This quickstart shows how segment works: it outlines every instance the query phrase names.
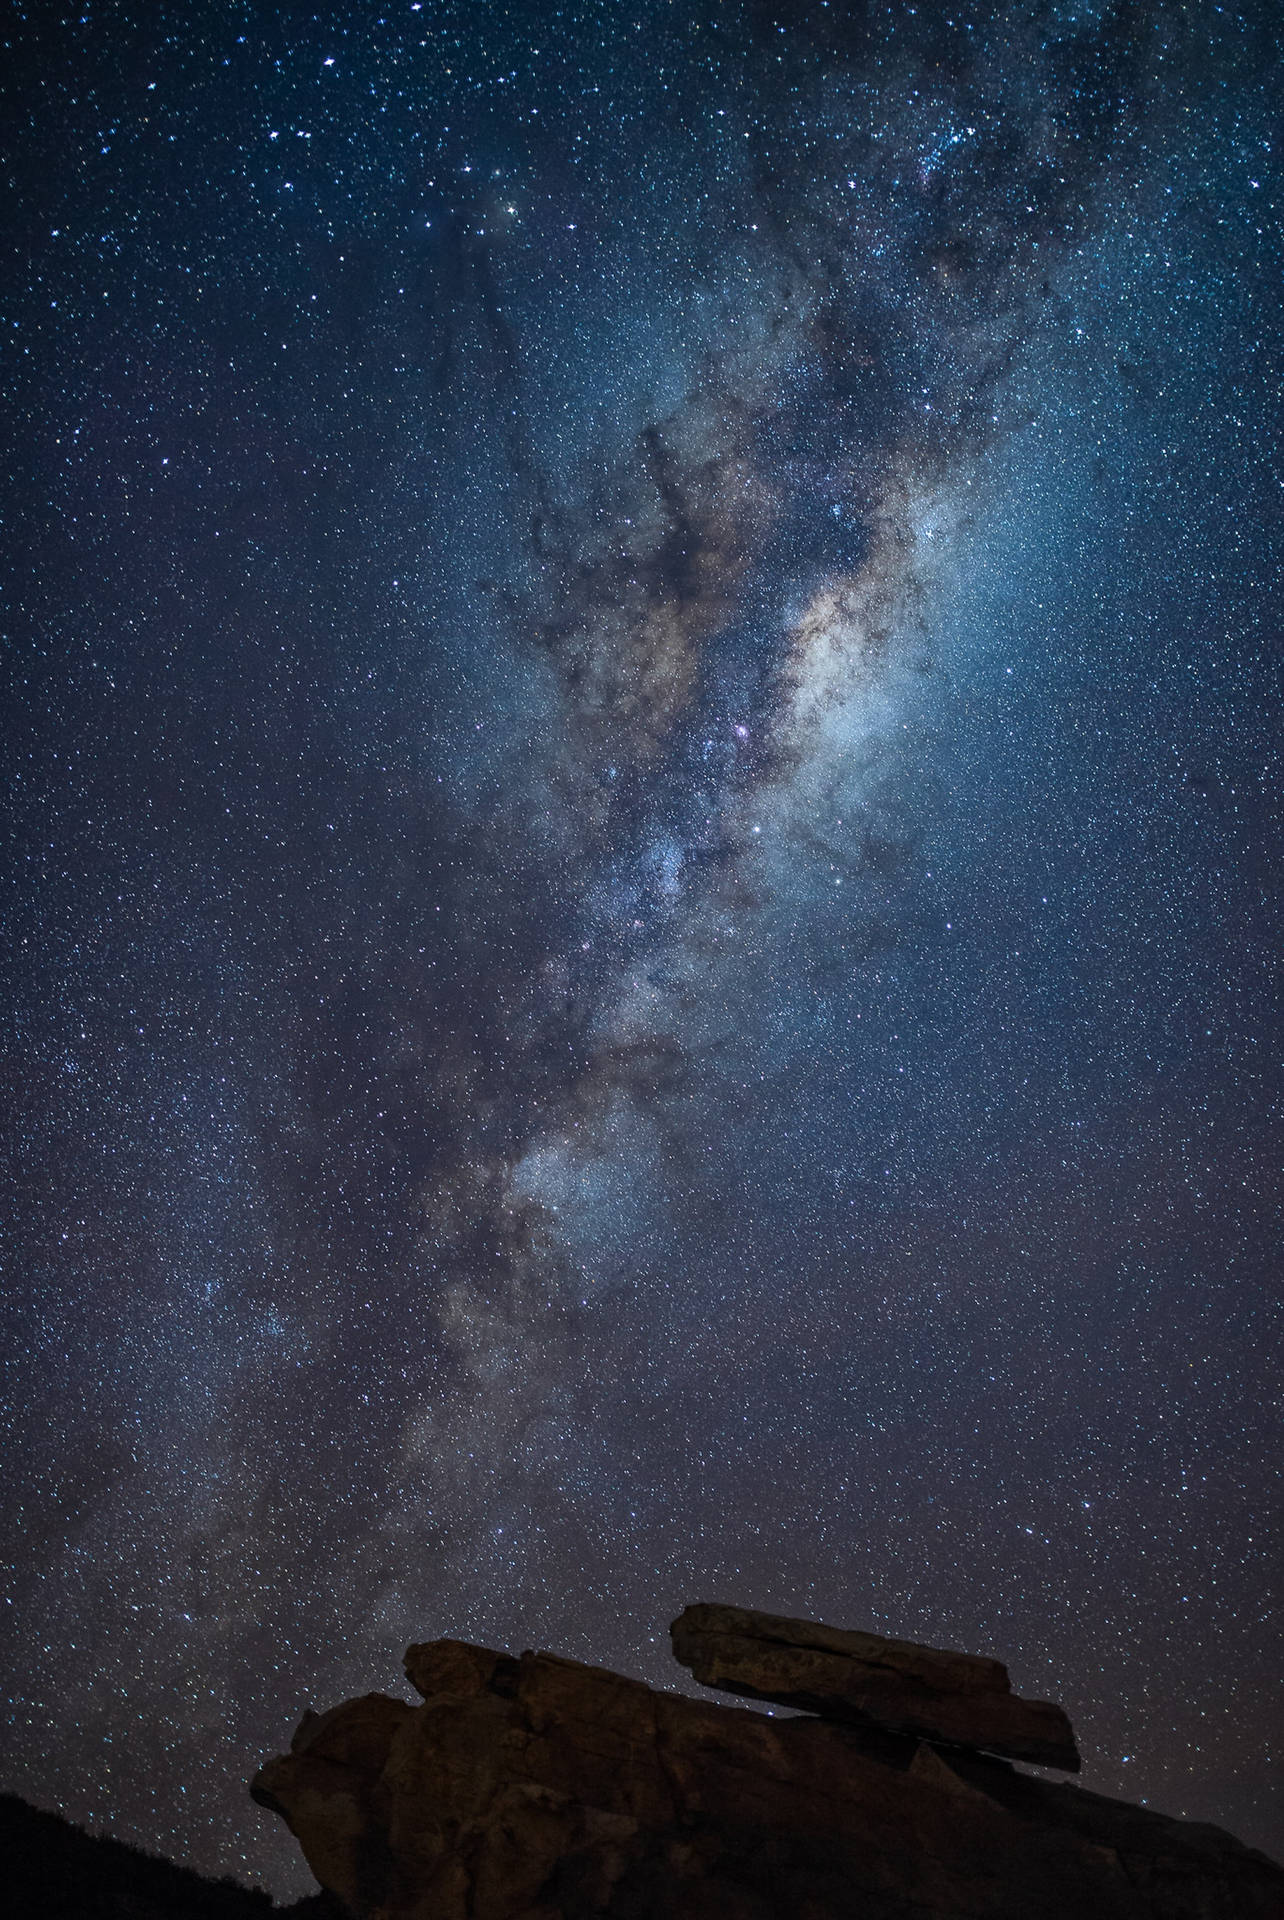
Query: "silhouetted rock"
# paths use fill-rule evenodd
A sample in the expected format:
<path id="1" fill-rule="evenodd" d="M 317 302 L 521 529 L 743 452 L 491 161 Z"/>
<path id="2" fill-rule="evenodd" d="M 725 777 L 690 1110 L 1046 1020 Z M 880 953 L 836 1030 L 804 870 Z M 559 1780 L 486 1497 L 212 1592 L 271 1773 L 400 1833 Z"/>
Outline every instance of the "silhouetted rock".
<path id="1" fill-rule="evenodd" d="M 1059 1706 L 1013 1695 L 1006 1668 L 999 1661 L 729 1606 L 704 1604 L 687 1607 L 670 1628 L 674 1655 L 704 1686 L 935 1741 L 988 1751 L 1030 1763 L 1078 1772 L 1080 1761 L 1069 1720 Z"/>
<path id="2" fill-rule="evenodd" d="M 875 1727 L 769 1716 L 657 1691 L 628 1678 L 546 1654 L 507 1655 L 452 1640 L 411 1647 L 405 1665 L 424 1702 L 418 1706 L 375 1694 L 304 1721 L 290 1754 L 267 1762 L 251 1791 L 291 1825 L 314 1872 L 364 1920 L 874 1920 L 1284 1920 L 1284 1871 L 1222 1833 L 1018 1773 L 1007 1762 Z"/>

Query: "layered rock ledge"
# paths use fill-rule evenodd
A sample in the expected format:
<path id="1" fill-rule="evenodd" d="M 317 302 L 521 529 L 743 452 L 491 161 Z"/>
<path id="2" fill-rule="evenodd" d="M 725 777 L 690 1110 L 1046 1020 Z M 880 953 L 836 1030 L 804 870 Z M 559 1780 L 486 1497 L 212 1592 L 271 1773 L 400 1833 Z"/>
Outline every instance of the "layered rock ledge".
<path id="1" fill-rule="evenodd" d="M 1014 1696 L 1006 1669 L 999 1661 L 729 1606 L 701 1604 L 688 1607 L 670 1627 L 674 1655 L 704 1686 L 939 1742 L 988 1751 L 1011 1759 L 1078 1772 L 1080 1761 L 1069 1720 L 1059 1705 Z"/>
<path id="2" fill-rule="evenodd" d="M 287 1820 L 318 1879 L 363 1920 L 851 1920 L 1218 1920 L 1284 1920 L 1284 1871 L 1223 1833 L 1019 1773 L 1008 1762 L 872 1725 L 766 1715 L 668 1694 L 615 1674 L 544 1653 L 516 1657 L 448 1639 L 410 1648 L 405 1665 L 422 1705 L 375 1694 L 303 1720 L 288 1754 L 269 1761 L 253 1780 L 253 1798 Z"/>

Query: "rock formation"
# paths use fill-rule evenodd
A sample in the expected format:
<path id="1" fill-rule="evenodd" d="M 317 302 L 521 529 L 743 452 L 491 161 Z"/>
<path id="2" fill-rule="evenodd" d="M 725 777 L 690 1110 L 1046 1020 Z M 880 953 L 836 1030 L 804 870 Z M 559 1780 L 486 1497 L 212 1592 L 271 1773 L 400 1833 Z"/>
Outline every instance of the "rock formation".
<path id="1" fill-rule="evenodd" d="M 507 1655 L 448 1639 L 409 1648 L 405 1669 L 423 1704 L 373 1694 L 303 1720 L 288 1755 L 270 1760 L 254 1778 L 253 1797 L 286 1819 L 319 1880 L 366 1920 L 915 1920 L 1284 1920 L 1284 1871 L 1224 1834 L 1023 1774 L 975 1746 L 1045 1738 L 1070 1766 L 1077 1761 L 1068 1725 L 1055 1709 L 1013 1700 L 999 1664 L 730 1609 L 698 1608 L 674 1624 L 679 1656 L 720 1676 L 716 1683 L 804 1699 L 827 1716 L 778 1718 L 683 1697 L 549 1654 Z M 788 1664 L 802 1655 L 825 1655 L 835 1669 Z"/>
<path id="2" fill-rule="evenodd" d="M 670 1628 L 675 1656 L 705 1686 L 817 1713 L 827 1718 L 876 1726 L 934 1741 L 989 1751 L 1016 1760 L 1078 1772 L 1080 1760 L 1068 1718 L 1061 1708 L 1050 1703 L 1023 1700 L 1012 1694 L 1006 1669 L 998 1661 L 728 1606 L 698 1605 L 688 1607 Z"/>

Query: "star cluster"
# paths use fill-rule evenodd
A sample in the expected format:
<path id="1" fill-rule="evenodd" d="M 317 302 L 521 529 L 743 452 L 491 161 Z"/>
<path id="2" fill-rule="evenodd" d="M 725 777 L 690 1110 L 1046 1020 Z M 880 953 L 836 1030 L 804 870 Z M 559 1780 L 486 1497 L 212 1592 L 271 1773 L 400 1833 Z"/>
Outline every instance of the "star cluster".
<path id="1" fill-rule="evenodd" d="M 392 1683 L 405 1643 L 441 1634 L 563 1652 L 676 1685 L 662 1629 L 685 1601 L 715 1597 L 1002 1656 L 1020 1689 L 1068 1704 L 1094 1785 L 1284 1846 L 1271 1743 L 1282 1720 L 1270 1611 L 1278 1554 L 1279 918 L 1277 42 L 1268 10 L 990 0 L 970 6 L 657 4 L 132 7 L 10 13 L 5 161 L 14 213 L 0 333 L 5 401 L 6 1105 L 6 1785 L 98 1829 L 293 1893 L 308 1884 L 292 1847 L 243 1789 L 305 1708 Z"/>

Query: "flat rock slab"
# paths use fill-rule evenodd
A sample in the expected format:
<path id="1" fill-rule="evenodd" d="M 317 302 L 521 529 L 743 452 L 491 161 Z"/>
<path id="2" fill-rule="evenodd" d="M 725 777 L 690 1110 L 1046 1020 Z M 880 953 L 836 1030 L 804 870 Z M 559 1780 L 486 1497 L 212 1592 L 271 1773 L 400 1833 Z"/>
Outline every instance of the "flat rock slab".
<path id="1" fill-rule="evenodd" d="M 1054 1703 L 1021 1699 L 1012 1693 L 1006 1668 L 999 1661 L 730 1606 L 701 1604 L 687 1607 L 670 1628 L 675 1657 L 706 1687 L 816 1713 L 827 1719 L 882 1728 L 890 1732 L 993 1753 L 1034 1764 L 1078 1772 L 1080 1759 L 1067 1715 Z"/>

